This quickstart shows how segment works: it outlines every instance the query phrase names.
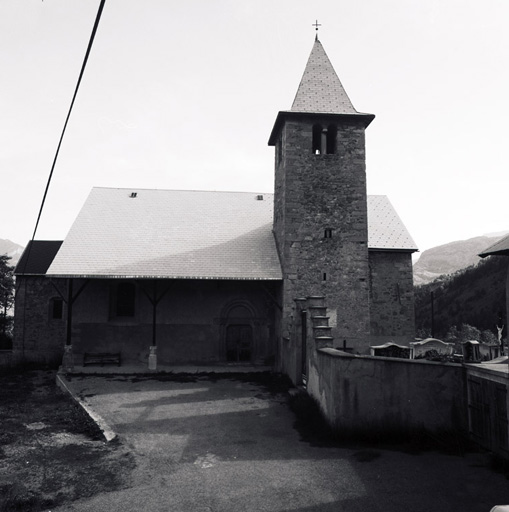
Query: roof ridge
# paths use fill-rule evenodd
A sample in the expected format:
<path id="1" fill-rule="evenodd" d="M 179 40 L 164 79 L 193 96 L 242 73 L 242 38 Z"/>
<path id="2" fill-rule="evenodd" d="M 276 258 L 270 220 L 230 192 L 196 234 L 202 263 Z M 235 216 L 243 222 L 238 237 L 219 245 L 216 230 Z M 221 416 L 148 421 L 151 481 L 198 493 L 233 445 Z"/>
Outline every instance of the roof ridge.
<path id="1" fill-rule="evenodd" d="M 179 189 L 154 188 L 134 187 L 113 187 L 97 186 L 93 186 L 91 190 L 108 190 L 131 191 L 138 191 L 161 192 L 192 192 L 222 194 L 261 194 L 274 195 L 274 192 L 258 191 L 236 191 L 214 190 Z"/>

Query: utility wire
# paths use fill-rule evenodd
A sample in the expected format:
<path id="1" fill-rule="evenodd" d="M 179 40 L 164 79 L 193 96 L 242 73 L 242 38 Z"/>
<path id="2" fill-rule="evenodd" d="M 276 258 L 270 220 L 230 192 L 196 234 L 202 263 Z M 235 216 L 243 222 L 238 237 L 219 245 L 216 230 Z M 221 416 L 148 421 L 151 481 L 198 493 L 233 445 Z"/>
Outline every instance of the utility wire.
<path id="1" fill-rule="evenodd" d="M 20 270 L 20 274 L 24 275 L 30 259 L 31 252 L 46 199 L 59 153 L 62 142 L 73 107 L 92 47 L 104 6 L 106 0 L 101 0 L 84 59 L 72 99 L 55 154 L 39 211 L 32 237 L 26 250 L 26 255 L 23 254 L 24 264 Z M 26 322 L 26 304 L 27 300 L 26 293 L 26 278 L 24 284 L 23 316 L 22 317 L 23 321 L 22 338 L 22 357 L 24 360 L 25 350 Z"/>
<path id="2" fill-rule="evenodd" d="M 32 242 L 35 238 L 39 223 L 45 203 L 46 198 L 52 178 L 54 170 L 60 149 L 67 126 L 73 107 L 85 69 L 92 46 L 99 23 L 105 2 L 105 0 L 101 0 L 101 1 L 96 18 L 82 66 L 81 70 L 70 106 L 58 144 L 51 169 L 46 186 L 33 234 L 31 238 Z"/>

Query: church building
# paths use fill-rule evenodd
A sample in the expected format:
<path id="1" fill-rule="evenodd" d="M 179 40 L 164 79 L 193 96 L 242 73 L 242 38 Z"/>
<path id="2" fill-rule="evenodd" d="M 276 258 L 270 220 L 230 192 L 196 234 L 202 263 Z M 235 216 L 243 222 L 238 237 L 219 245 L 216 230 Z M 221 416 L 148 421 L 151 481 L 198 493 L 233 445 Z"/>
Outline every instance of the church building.
<path id="1" fill-rule="evenodd" d="M 275 183 L 274 194 L 133 189 L 94 188 L 63 242 L 35 241 L 28 246 L 16 269 L 17 287 L 15 315 L 14 357 L 19 360 L 57 362 L 64 356 L 79 367 L 88 353 L 120 354 L 121 364 L 227 364 L 269 365 L 298 381 L 305 372 L 307 337 L 312 336 L 317 345 L 368 355 L 370 346 L 390 341 L 407 345 L 414 337 L 414 304 L 411 254 L 418 249 L 386 196 L 366 196 L 365 131 L 375 117 L 355 110 L 322 46 L 316 38 L 291 110 L 279 111 L 268 144 L 275 147 Z"/>

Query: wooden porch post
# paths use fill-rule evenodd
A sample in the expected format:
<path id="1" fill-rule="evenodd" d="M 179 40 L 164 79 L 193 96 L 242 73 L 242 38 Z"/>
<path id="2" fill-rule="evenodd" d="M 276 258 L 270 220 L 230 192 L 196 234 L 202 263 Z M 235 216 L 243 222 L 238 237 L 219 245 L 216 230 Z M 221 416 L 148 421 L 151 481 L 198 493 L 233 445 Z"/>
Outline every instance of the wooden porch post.
<path id="1" fill-rule="evenodd" d="M 73 279 L 69 277 L 68 281 L 67 306 L 67 315 L 66 338 L 66 343 L 64 347 L 64 353 L 62 363 L 62 371 L 67 372 L 74 370 L 74 361 L 72 347 L 72 317 L 73 295 Z"/>
<path id="2" fill-rule="evenodd" d="M 152 346 L 156 346 L 157 345 L 156 340 L 156 336 L 157 314 L 157 303 L 158 305 L 157 296 L 157 282 L 155 279 L 153 282 L 153 299 L 152 303 L 153 307 L 153 325 L 152 342 Z"/>
<path id="3" fill-rule="evenodd" d="M 153 307 L 153 312 L 152 339 L 152 344 L 149 348 L 149 352 L 148 365 L 149 370 L 157 370 L 157 356 L 156 352 L 157 348 L 157 331 L 156 327 L 157 323 L 157 307 L 158 303 L 157 294 L 157 280 L 154 279 L 152 289 L 153 294 L 152 298 L 149 297 Z"/>

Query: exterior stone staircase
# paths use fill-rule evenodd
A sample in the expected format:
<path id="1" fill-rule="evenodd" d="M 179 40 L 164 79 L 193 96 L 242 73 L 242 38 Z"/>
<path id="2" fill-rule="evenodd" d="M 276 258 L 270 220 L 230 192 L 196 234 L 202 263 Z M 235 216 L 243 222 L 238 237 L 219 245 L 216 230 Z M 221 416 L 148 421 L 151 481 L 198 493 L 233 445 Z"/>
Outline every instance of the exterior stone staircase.
<path id="1" fill-rule="evenodd" d="M 332 327 L 329 324 L 329 318 L 327 315 L 327 308 L 325 304 L 325 296 L 311 296 L 307 298 L 307 307 L 312 324 L 311 323 L 316 349 L 321 348 L 332 347 L 334 339 L 331 334 Z"/>

